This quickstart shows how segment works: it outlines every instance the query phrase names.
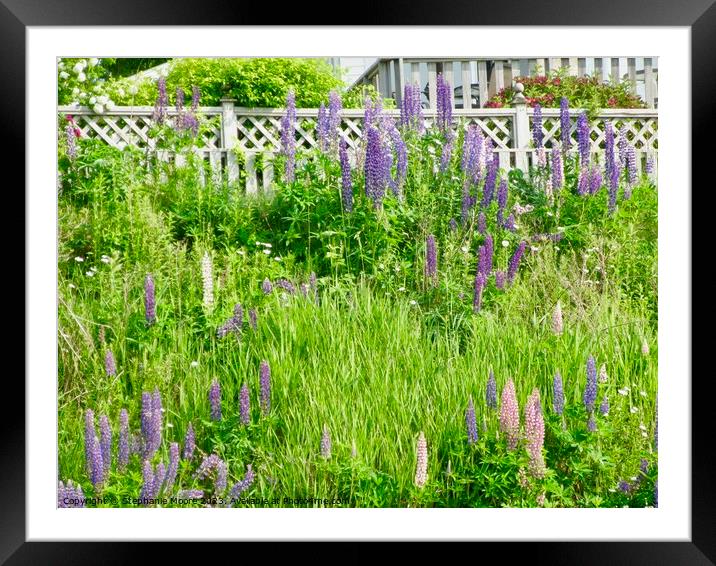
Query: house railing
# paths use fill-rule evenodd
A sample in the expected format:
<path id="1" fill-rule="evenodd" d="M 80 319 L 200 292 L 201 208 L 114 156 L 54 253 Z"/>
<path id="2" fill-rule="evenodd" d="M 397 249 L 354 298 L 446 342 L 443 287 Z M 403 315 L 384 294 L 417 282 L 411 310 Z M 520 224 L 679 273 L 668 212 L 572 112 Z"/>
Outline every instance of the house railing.
<path id="1" fill-rule="evenodd" d="M 216 179 L 238 186 L 249 194 L 270 191 L 274 180 L 273 158 L 280 150 L 281 119 L 286 109 L 244 108 L 235 106 L 232 100 L 223 100 L 221 107 L 201 107 L 198 112 L 207 117 L 211 126 L 203 132 L 193 151 L 205 162 Z M 533 161 L 535 151 L 532 145 L 533 110 L 524 103 L 516 103 L 511 108 L 488 109 L 458 109 L 453 111 L 454 122 L 464 128 L 476 123 L 492 142 L 502 168 L 518 167 L 526 172 Z M 154 107 L 116 107 L 99 114 L 86 107 L 62 106 L 57 111 L 63 115 L 72 115 L 83 137 L 99 139 L 113 147 L 121 149 L 129 145 L 150 151 L 156 151 L 156 142 L 150 137 Z M 611 121 L 616 131 L 623 127 L 636 150 L 638 170 L 643 167 L 648 156 L 656 163 L 658 148 L 658 112 L 653 109 L 604 109 L 590 123 L 593 152 L 604 148 L 605 122 Z M 353 154 L 362 147 L 364 110 L 346 108 L 342 113 L 339 133 Z M 310 149 L 318 146 L 316 131 L 318 109 L 297 109 L 296 147 L 300 149 Z M 542 128 L 545 147 L 550 148 L 561 136 L 559 109 L 542 109 Z M 573 149 L 577 144 L 576 123 L 580 110 L 571 109 L 570 139 Z M 164 159 L 181 161 L 183 156 L 162 151 L 158 154 Z M 435 117 L 435 111 L 424 110 L 426 127 L 430 127 Z M 385 114 L 399 119 L 399 110 L 384 110 Z M 170 120 L 174 112 L 169 109 Z M 256 164 L 260 157 L 261 167 Z"/>
<path id="2" fill-rule="evenodd" d="M 511 85 L 516 77 L 529 76 L 538 71 L 546 73 L 563 68 L 572 76 L 583 76 L 596 74 L 602 81 L 629 82 L 631 93 L 639 93 L 650 108 L 658 106 L 658 71 L 656 67 L 656 58 L 648 57 L 569 57 L 507 58 L 381 58 L 368 68 L 351 86 L 372 84 L 384 98 L 393 98 L 400 105 L 404 84 L 409 83 L 418 83 L 423 91 L 423 102 L 427 107 L 435 108 L 436 103 L 437 75 L 441 73 L 454 88 L 453 102 L 456 108 L 468 109 L 484 107 L 487 101 L 504 87 Z M 465 96 L 465 85 L 470 85 L 470 96 Z"/>

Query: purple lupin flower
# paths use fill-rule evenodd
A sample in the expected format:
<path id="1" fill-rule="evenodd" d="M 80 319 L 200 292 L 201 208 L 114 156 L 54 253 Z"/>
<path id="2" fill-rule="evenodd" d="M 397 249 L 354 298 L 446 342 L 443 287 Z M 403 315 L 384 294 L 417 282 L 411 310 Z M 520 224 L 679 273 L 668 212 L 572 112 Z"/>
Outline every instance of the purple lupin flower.
<path id="1" fill-rule="evenodd" d="M 249 324 L 253 331 L 257 330 L 258 321 L 257 320 L 257 312 L 256 308 L 251 308 L 249 311 Z"/>
<path id="2" fill-rule="evenodd" d="M 201 93 L 199 87 L 193 84 L 192 89 L 192 93 L 191 112 L 196 113 L 199 105 Z"/>
<path id="3" fill-rule="evenodd" d="M 92 471 L 92 456 L 94 448 L 94 440 L 96 435 L 95 426 L 95 420 L 94 411 L 91 409 L 86 409 L 85 414 L 85 428 L 84 432 L 85 448 L 85 465 L 88 476 L 91 477 Z"/>
<path id="4" fill-rule="evenodd" d="M 424 120 L 422 111 L 420 87 L 416 84 L 406 84 L 404 87 L 404 95 L 401 104 L 401 125 L 408 129 L 414 130 L 420 134 L 424 132 Z"/>
<path id="5" fill-rule="evenodd" d="M 109 476 L 109 472 L 111 467 L 111 457 L 112 433 L 108 417 L 105 415 L 101 415 L 99 420 L 100 438 L 100 448 L 102 457 L 103 471 L 103 480 L 107 480 Z"/>
<path id="6" fill-rule="evenodd" d="M 587 381 L 583 396 L 583 401 L 587 412 L 592 414 L 597 396 L 597 371 L 595 361 L 593 356 L 589 356 L 587 363 L 587 367 L 586 371 L 587 375 Z"/>
<path id="7" fill-rule="evenodd" d="M 608 208 L 610 214 L 614 212 L 616 206 L 616 202 L 619 178 L 619 169 L 615 161 L 614 146 L 614 139 L 613 124 L 608 120 L 605 124 L 605 172 L 608 184 L 609 194 L 609 201 Z"/>
<path id="8" fill-rule="evenodd" d="M 631 194 L 631 189 L 637 180 L 636 159 L 636 151 L 633 145 L 629 145 L 626 150 L 626 159 L 627 179 L 628 183 L 627 186 L 629 190 L 628 197 L 625 190 L 625 197 L 626 199 L 630 198 Z"/>
<path id="9" fill-rule="evenodd" d="M 503 220 L 504 211 L 506 208 L 508 196 L 508 187 L 507 180 L 503 178 L 500 182 L 497 193 L 498 212 L 497 213 L 497 222 L 498 226 L 503 226 Z"/>
<path id="10" fill-rule="evenodd" d="M 645 173 L 650 176 L 653 174 L 654 170 L 654 160 L 652 156 L 647 156 L 646 162 L 645 165 Z"/>
<path id="11" fill-rule="evenodd" d="M 339 144 L 339 155 L 342 178 L 342 199 L 344 210 L 349 213 L 353 211 L 353 192 L 351 174 L 351 170 L 347 150 L 347 143 L 342 137 Z"/>
<path id="12" fill-rule="evenodd" d="M 187 429 L 184 441 L 183 458 L 185 460 L 191 460 L 195 449 L 195 436 L 193 428 L 191 421 L 187 428 Z"/>
<path id="13" fill-rule="evenodd" d="M 185 94 L 182 88 L 177 86 L 175 100 L 176 113 L 175 122 L 174 126 L 176 131 L 182 131 L 185 127 L 184 114 L 184 110 Z"/>
<path id="14" fill-rule="evenodd" d="M 389 129 L 391 138 L 396 155 L 396 174 L 395 178 L 392 182 L 391 186 L 396 196 L 400 198 L 402 186 L 407 176 L 407 148 L 397 128 L 394 125 Z"/>
<path id="15" fill-rule="evenodd" d="M 332 445 L 329 431 L 327 426 L 324 423 L 323 431 L 320 444 L 320 450 L 321 456 L 325 459 L 329 459 L 331 455 L 331 449 Z"/>
<path id="16" fill-rule="evenodd" d="M 163 124 L 163 123 L 167 116 L 167 112 L 168 98 L 166 88 L 166 77 L 160 77 L 157 82 L 158 94 L 155 104 L 152 119 L 158 124 Z"/>
<path id="17" fill-rule="evenodd" d="M 542 452 L 544 444 L 545 429 L 541 406 L 539 391 L 535 388 L 527 401 L 525 409 L 525 435 L 527 443 L 527 449 L 530 459 L 530 469 L 534 477 L 540 478 L 544 476 L 545 470 L 545 464 Z"/>
<path id="18" fill-rule="evenodd" d="M 507 280 L 508 284 L 512 284 L 517 273 L 522 256 L 526 248 L 526 241 L 521 241 L 513 255 L 509 263 L 507 274 Z"/>
<path id="19" fill-rule="evenodd" d="M 173 488 L 175 482 L 179 464 L 179 444 L 175 442 L 170 444 L 169 455 L 169 464 L 166 472 L 165 483 L 165 493 L 170 494 Z"/>
<path id="20" fill-rule="evenodd" d="M 628 141 L 626 128 L 623 124 L 618 131 L 618 149 L 619 161 L 624 167 L 626 166 L 627 154 Z"/>
<path id="21" fill-rule="evenodd" d="M 99 440 L 95 434 L 92 440 L 91 447 L 90 470 L 90 480 L 94 487 L 95 491 L 99 491 L 105 479 L 101 445 Z"/>
<path id="22" fill-rule="evenodd" d="M 479 248 L 478 271 L 483 274 L 486 281 L 491 274 L 493 266 L 493 254 L 494 252 L 492 236 L 488 233 L 486 235 L 484 244 Z"/>
<path id="23" fill-rule="evenodd" d="M 424 270 L 426 279 L 431 285 L 435 285 L 437 282 L 437 255 L 435 237 L 433 234 L 429 234 L 426 239 L 426 257 Z"/>
<path id="24" fill-rule="evenodd" d="M 467 431 L 468 443 L 471 445 L 477 442 L 478 436 L 476 421 L 476 417 L 472 397 L 469 398 L 468 406 L 466 410 L 465 417 Z"/>
<path id="25" fill-rule="evenodd" d="M 68 480 L 66 487 L 61 480 L 58 483 L 58 508 L 72 508 L 85 507 L 85 498 L 81 487 L 79 484 L 75 486 L 71 480 Z"/>
<path id="26" fill-rule="evenodd" d="M 454 136 L 448 135 L 446 140 L 443 146 L 441 154 L 440 167 L 440 172 L 444 172 L 448 170 L 452 158 L 452 154 L 454 146 Z"/>
<path id="27" fill-rule="evenodd" d="M 114 357 L 111 349 L 107 349 L 105 356 L 105 365 L 106 375 L 111 377 L 116 375 L 116 366 Z"/>
<path id="28" fill-rule="evenodd" d="M 478 313 L 481 307 L 482 296 L 486 283 L 486 277 L 484 273 L 477 271 L 475 278 L 474 286 L 473 303 L 473 312 Z"/>
<path id="29" fill-rule="evenodd" d="M 285 182 L 290 183 L 295 180 L 295 158 L 296 142 L 295 138 L 296 118 L 295 95 L 294 90 L 289 90 L 286 99 L 286 112 L 281 121 L 281 154 L 286 157 L 284 172 Z"/>
<path id="30" fill-rule="evenodd" d="M 580 158 L 580 162 L 583 166 L 589 164 L 590 150 L 591 143 L 590 134 L 590 127 L 588 121 L 587 113 L 585 112 L 579 115 L 577 122 L 577 128 L 578 146 Z"/>
<path id="31" fill-rule="evenodd" d="M 495 275 L 495 282 L 496 288 L 500 290 L 504 289 L 505 284 L 506 280 L 506 274 L 505 272 L 500 270 L 496 270 Z"/>
<path id="32" fill-rule="evenodd" d="M 497 391 L 495 378 L 493 370 L 490 370 L 487 384 L 486 389 L 486 401 L 489 408 L 493 409 L 497 409 Z"/>
<path id="33" fill-rule="evenodd" d="M 271 383 L 270 368 L 267 360 L 262 360 L 260 367 L 260 404 L 263 415 L 268 415 L 271 403 Z"/>
<path id="34" fill-rule="evenodd" d="M 248 386 L 245 382 L 240 389 L 239 401 L 240 419 L 241 424 L 246 425 L 250 424 L 250 399 Z"/>
<path id="35" fill-rule="evenodd" d="M 562 97 L 560 101 L 560 114 L 561 136 L 562 148 L 565 152 L 571 147 L 571 138 L 570 134 L 571 126 L 569 110 L 569 103 L 567 97 Z"/>
<path id="36" fill-rule="evenodd" d="M 159 462 L 156 467 L 154 473 L 154 481 L 152 486 L 152 490 L 151 497 L 155 498 L 159 497 L 162 487 L 164 483 L 166 474 L 166 470 L 165 466 L 163 462 Z"/>
<path id="37" fill-rule="evenodd" d="M 387 183 L 386 170 L 386 155 L 381 138 L 380 133 L 376 127 L 372 126 L 368 129 L 365 164 L 365 184 L 366 194 L 373 202 L 376 208 L 380 207 L 384 196 Z"/>
<path id="38" fill-rule="evenodd" d="M 154 281 L 152 275 L 148 274 L 145 279 L 145 316 L 147 323 L 151 325 L 156 321 L 155 300 L 155 290 Z"/>
<path id="39" fill-rule="evenodd" d="M 449 224 L 448 226 L 450 231 L 453 232 L 457 231 L 458 227 L 457 221 L 456 221 L 454 217 L 450 219 Z"/>
<path id="40" fill-rule="evenodd" d="M 176 496 L 180 499 L 202 499 L 204 496 L 204 491 L 196 489 L 192 489 L 188 490 L 180 490 Z"/>
<path id="41" fill-rule="evenodd" d="M 319 108 L 317 119 L 317 133 L 320 149 L 325 152 L 328 150 L 329 142 L 329 120 L 327 110 L 324 103 L 322 102 Z"/>
<path id="42" fill-rule="evenodd" d="M 603 397 L 602 401 L 599 408 L 600 414 L 603 416 L 607 416 L 609 412 L 609 402 L 606 393 Z"/>
<path id="43" fill-rule="evenodd" d="M 544 134 L 542 129 L 542 125 L 543 121 L 542 118 L 541 105 L 537 103 L 534 107 L 533 113 L 532 130 L 532 137 L 535 148 L 541 148 L 543 145 Z"/>
<path id="44" fill-rule="evenodd" d="M 452 86 L 444 78 L 441 72 L 437 77 L 436 99 L 437 115 L 436 122 L 439 130 L 447 137 L 452 124 Z"/>
<path id="45" fill-rule="evenodd" d="M 333 90 L 329 92 L 329 106 L 328 127 L 329 149 L 335 147 L 335 142 L 339 135 L 340 123 L 341 123 L 342 101 L 340 95 L 337 91 Z"/>
<path id="46" fill-rule="evenodd" d="M 486 217 L 483 211 L 479 211 L 481 212 L 478 214 L 477 225 L 477 229 L 480 234 L 485 234 L 486 232 Z"/>
<path id="47" fill-rule="evenodd" d="M 127 410 L 123 408 L 120 412 L 119 417 L 120 427 L 118 445 L 118 467 L 121 472 L 127 467 L 130 452 L 129 439 L 129 419 Z"/>
<path id="48" fill-rule="evenodd" d="M 140 494 L 140 498 L 145 506 L 150 504 L 149 500 L 153 499 L 152 494 L 153 494 L 155 481 L 154 474 L 154 470 L 149 460 L 144 460 L 143 465 L 143 485 Z"/>
<path id="49" fill-rule="evenodd" d="M 590 169 L 589 176 L 589 190 L 590 194 L 595 194 L 601 188 L 602 184 L 602 176 L 600 171 L 595 165 Z"/>
<path id="50" fill-rule="evenodd" d="M 285 279 L 280 279 L 276 282 L 275 286 L 282 289 L 288 293 L 288 294 L 293 295 L 296 293 L 296 289 L 294 285 L 289 281 Z"/>
<path id="51" fill-rule="evenodd" d="M 563 414 L 565 400 L 564 395 L 562 379 L 561 375 L 559 371 L 556 371 L 553 380 L 553 410 L 555 414 L 559 415 Z"/>
<path id="52" fill-rule="evenodd" d="M 508 450 L 514 450 L 517 446 L 519 438 L 520 421 L 519 416 L 519 409 L 513 380 L 511 378 L 504 387 L 502 391 L 500 413 L 500 431 L 504 433 L 507 441 Z"/>
<path id="53" fill-rule="evenodd" d="M 555 191 L 559 191 L 563 185 L 563 176 L 562 153 L 558 144 L 555 144 L 551 151 L 551 156 L 552 174 L 551 178 L 552 182 L 552 189 Z"/>
<path id="54" fill-rule="evenodd" d="M 513 215 L 512 212 L 507 218 L 504 223 L 504 228 L 512 232 L 516 230 L 514 213 Z"/>
<path id="55" fill-rule="evenodd" d="M 262 292 L 267 295 L 271 293 L 273 288 L 271 281 L 267 278 L 265 278 L 262 284 Z"/>
<path id="56" fill-rule="evenodd" d="M 155 453 L 161 446 L 162 431 L 163 425 L 161 396 L 158 388 L 155 388 L 152 397 L 152 419 L 153 421 L 151 429 L 152 434 L 151 439 L 151 454 Z"/>
<path id="57" fill-rule="evenodd" d="M 219 382 L 216 379 L 212 382 L 209 393 L 210 409 L 210 417 L 212 421 L 219 421 L 222 419 L 221 406 L 221 394 Z"/>
<path id="58" fill-rule="evenodd" d="M 255 475 L 252 468 L 252 465 L 249 464 L 243 480 L 240 481 L 233 485 L 229 493 L 227 507 L 232 506 L 240 496 L 243 493 L 252 485 Z"/>
<path id="59" fill-rule="evenodd" d="M 464 175 L 465 183 L 477 182 L 480 172 L 480 162 L 483 139 L 481 135 L 481 130 L 478 125 L 472 124 L 466 131 L 463 143 L 463 152 L 461 165 Z"/>
<path id="60" fill-rule="evenodd" d="M 590 171 L 589 173 L 588 165 L 584 164 L 579 165 L 577 188 L 577 192 L 581 197 L 589 192 Z"/>
<path id="61" fill-rule="evenodd" d="M 595 432 L 597 427 L 596 428 L 596 423 L 595 418 L 593 413 L 590 413 L 588 418 L 587 427 L 588 431 L 591 432 Z"/>
<path id="62" fill-rule="evenodd" d="M 492 155 L 487 165 L 487 171 L 483 191 L 482 207 L 487 208 L 490 204 L 494 195 L 495 186 L 497 179 L 499 165 L 499 161 L 496 154 L 491 151 Z"/>

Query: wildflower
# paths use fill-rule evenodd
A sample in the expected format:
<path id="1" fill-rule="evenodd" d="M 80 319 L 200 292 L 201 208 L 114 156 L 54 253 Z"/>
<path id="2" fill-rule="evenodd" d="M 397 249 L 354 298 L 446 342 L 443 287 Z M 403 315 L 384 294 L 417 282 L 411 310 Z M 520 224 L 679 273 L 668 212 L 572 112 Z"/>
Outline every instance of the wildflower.
<path id="1" fill-rule="evenodd" d="M 589 415 L 587 426 L 589 432 L 595 432 L 596 430 L 596 423 L 593 412 L 592 414 L 591 412 Z"/>
<path id="2" fill-rule="evenodd" d="M 593 411 L 597 393 L 597 378 L 595 362 L 593 356 L 589 356 L 587 363 L 587 383 L 584 391 L 583 398 L 584 404 L 587 411 L 589 414 Z"/>
<path id="3" fill-rule="evenodd" d="M 641 353 L 645 356 L 649 355 L 650 350 L 649 349 L 649 345 L 645 338 L 643 340 L 641 349 Z"/>
<path id="4" fill-rule="evenodd" d="M 401 125 L 406 128 L 414 130 L 420 134 L 424 132 L 424 120 L 422 112 L 421 97 L 420 88 L 418 84 L 411 84 L 409 83 L 404 86 L 404 91 L 403 98 L 401 102 Z"/>
<path id="5" fill-rule="evenodd" d="M 219 421 L 222 419 L 221 406 L 221 395 L 220 386 L 218 380 L 214 380 L 210 388 L 209 394 L 209 398 L 211 410 L 211 420 L 215 421 Z"/>
<path id="6" fill-rule="evenodd" d="M 620 388 L 622 389 L 618 389 L 618 393 L 623 396 L 624 396 L 628 395 L 629 389 L 627 388 Z"/>
<path id="7" fill-rule="evenodd" d="M 268 415 L 270 408 L 270 397 L 271 387 L 270 368 L 267 360 L 262 360 L 260 367 L 260 404 L 263 415 Z"/>
<path id="8" fill-rule="evenodd" d="M 155 300 L 155 292 L 154 281 L 152 275 L 148 274 L 145 279 L 145 316 L 147 323 L 151 325 L 156 321 Z"/>
<path id="9" fill-rule="evenodd" d="M 94 446 L 94 439 L 96 434 L 95 427 L 95 420 L 94 411 L 88 408 L 85 412 L 85 428 L 84 432 L 85 448 L 85 461 L 87 474 L 91 476 L 92 470 L 92 457 Z"/>
<path id="10" fill-rule="evenodd" d="M 441 152 L 440 169 L 441 172 L 445 172 L 449 168 L 450 162 L 452 158 L 452 153 L 455 139 L 454 136 L 449 133 L 448 132 L 446 141 Z"/>
<path id="11" fill-rule="evenodd" d="M 426 279 L 429 280 L 432 285 L 435 285 L 437 281 L 437 256 L 435 238 L 433 234 L 427 235 L 426 244 L 426 251 L 425 274 Z"/>
<path id="12" fill-rule="evenodd" d="M 499 270 L 495 272 L 495 280 L 496 288 L 501 290 L 504 289 L 506 277 L 506 273 L 503 271 Z"/>
<path id="13" fill-rule="evenodd" d="M 58 483 L 58 508 L 70 508 L 85 507 L 85 497 L 81 487 L 79 484 L 75 486 L 71 480 L 68 480 L 66 487 L 61 480 Z"/>
<path id="14" fill-rule="evenodd" d="M 192 489 L 190 490 L 182 490 L 177 493 L 177 498 L 182 499 L 202 499 L 204 496 L 204 490 Z"/>
<path id="15" fill-rule="evenodd" d="M 543 142 L 544 134 L 542 130 L 542 117 L 541 108 L 540 104 L 535 104 L 533 113 L 532 130 L 532 137 L 535 148 L 542 148 Z"/>
<path id="16" fill-rule="evenodd" d="M 295 180 L 295 158 L 296 142 L 295 137 L 296 121 L 295 94 L 293 90 L 289 90 L 286 99 L 286 113 L 281 120 L 281 153 L 285 158 L 284 174 L 285 182 L 290 183 Z"/>
<path id="17" fill-rule="evenodd" d="M 109 348 L 105 354 L 105 368 L 107 376 L 116 376 L 116 366 L 114 357 L 112 352 Z"/>
<path id="18" fill-rule="evenodd" d="M 509 263 L 507 275 L 507 281 L 510 285 L 513 282 L 517 272 L 521 258 L 524 252 L 526 247 L 526 241 L 521 241 L 513 255 Z"/>
<path id="19" fill-rule="evenodd" d="M 507 441 L 508 450 L 513 450 L 516 448 L 519 436 L 519 429 L 520 425 L 519 418 L 519 410 L 513 381 L 511 378 L 504 387 L 502 392 L 500 414 L 500 430 L 505 433 Z"/>
<path id="20" fill-rule="evenodd" d="M 268 278 L 264 279 L 264 280 L 262 284 L 262 292 L 267 295 L 271 293 L 273 289 L 271 282 Z"/>
<path id="21" fill-rule="evenodd" d="M 629 483 L 623 480 L 621 480 L 618 485 L 619 490 L 626 494 L 629 494 L 631 490 L 631 487 Z"/>
<path id="22" fill-rule="evenodd" d="M 190 367 L 194 368 L 198 367 L 199 363 L 199 362 L 195 360 L 190 363 Z"/>
<path id="23" fill-rule="evenodd" d="M 158 94 L 155 104 L 154 111 L 152 118 L 156 123 L 162 125 L 167 116 L 167 110 L 168 100 L 166 88 L 166 77 L 160 77 L 157 82 Z"/>
<path id="24" fill-rule="evenodd" d="M 187 428 L 187 429 L 184 441 L 183 459 L 188 460 L 192 459 L 195 448 L 195 436 L 193 428 L 191 421 Z"/>
<path id="25" fill-rule="evenodd" d="M 552 320 L 552 327 L 553 333 L 557 335 L 561 335 L 563 331 L 563 321 L 561 305 L 560 301 L 558 301 L 553 313 Z"/>
<path id="26" fill-rule="evenodd" d="M 500 182 L 497 194 L 498 211 L 497 214 L 497 223 L 500 227 L 502 225 L 504 220 L 503 217 L 505 208 L 506 208 L 508 196 L 508 187 L 507 180 L 503 178 Z"/>
<path id="27" fill-rule="evenodd" d="M 542 493 L 537 496 L 536 501 L 539 507 L 544 507 L 545 503 L 546 495 L 545 493 Z"/>
<path id="28" fill-rule="evenodd" d="M 487 165 L 487 170 L 486 177 L 483 189 L 483 194 L 482 205 L 485 209 L 489 206 L 493 199 L 495 187 L 497 179 L 499 164 L 497 157 L 493 152 L 492 158 Z"/>
<path id="29" fill-rule="evenodd" d="M 562 379 L 561 375 L 559 371 L 557 371 L 554 376 L 553 381 L 553 409 L 555 414 L 559 415 L 563 415 L 564 403 L 565 401 L 564 396 Z"/>
<path id="30" fill-rule="evenodd" d="M 244 383 L 241 388 L 240 393 L 240 401 L 239 405 L 240 413 L 240 420 L 241 424 L 246 425 L 250 424 L 250 401 L 248 385 Z"/>
<path id="31" fill-rule="evenodd" d="M 417 301 L 415 300 L 411 300 L 410 299 L 409 304 L 413 306 L 417 305 Z"/>
<path id="32" fill-rule="evenodd" d="M 347 145 L 345 140 L 341 138 L 339 146 L 339 155 L 342 177 L 342 200 L 345 211 L 350 213 L 353 209 L 353 192 L 351 174 L 351 170 L 347 150 Z"/>
<path id="33" fill-rule="evenodd" d="M 252 485 L 255 475 L 251 465 L 249 464 L 243 480 L 240 481 L 233 485 L 229 492 L 227 507 L 230 507 L 239 497 L 243 493 Z"/>
<path id="34" fill-rule="evenodd" d="M 589 158 L 591 141 L 590 136 L 590 129 L 586 111 L 579 115 L 577 122 L 577 129 L 578 145 L 580 157 L 580 162 L 583 166 L 589 163 Z"/>
<path id="35" fill-rule="evenodd" d="M 329 432 L 328 428 L 324 423 L 322 438 L 321 436 L 320 448 L 321 456 L 325 459 L 329 459 L 331 455 L 331 441 Z"/>
<path id="36" fill-rule="evenodd" d="M 325 152 L 328 150 L 328 130 L 329 128 L 327 111 L 324 103 L 322 102 L 319 107 L 317 119 L 317 125 L 316 130 L 320 149 Z"/>
<path id="37" fill-rule="evenodd" d="M 638 408 L 634 406 L 631 406 L 630 408 L 630 412 L 633 414 L 635 414 L 639 412 Z"/>
<path id="38" fill-rule="evenodd" d="M 392 153 L 386 150 L 385 144 L 382 142 L 379 130 L 376 127 L 370 126 L 367 131 L 366 143 L 365 172 L 365 182 L 366 194 L 373 202 L 376 209 L 381 206 L 385 191 L 388 181 L 390 169 L 388 165 L 388 158 L 392 159 Z"/>
<path id="39" fill-rule="evenodd" d="M 428 457 L 426 440 L 423 432 L 421 430 L 417 443 L 417 460 L 415 480 L 415 485 L 419 488 L 423 488 L 427 480 L 427 471 Z"/>
<path id="40" fill-rule="evenodd" d="M 249 323 L 251 327 L 253 330 L 257 330 L 257 312 L 255 308 L 251 308 L 249 311 Z"/>
<path id="41" fill-rule="evenodd" d="M 123 408 L 120 412 L 119 419 L 120 425 L 118 447 L 118 467 L 120 471 L 124 470 L 128 464 L 129 452 L 129 429 L 128 414 L 127 410 Z"/>
<path id="42" fill-rule="evenodd" d="M 551 150 L 551 157 L 552 173 L 551 177 L 552 187 L 555 191 L 561 190 L 563 183 L 563 173 L 562 154 L 558 143 L 556 143 Z"/>
<path id="43" fill-rule="evenodd" d="M 487 278 L 484 273 L 477 271 L 475 278 L 474 286 L 473 305 L 473 312 L 479 312 L 481 305 L 482 294 L 486 283 Z"/>
<path id="44" fill-rule="evenodd" d="M 102 415 L 99 420 L 100 436 L 100 447 L 102 459 L 102 475 L 104 482 L 108 479 L 111 463 L 111 455 L 112 433 L 109 421 L 106 415 Z"/>
<path id="45" fill-rule="evenodd" d="M 599 408 L 601 416 L 607 416 L 609 413 L 609 404 L 607 395 L 605 394 L 603 397 L 602 403 L 601 403 Z"/>
<path id="46" fill-rule="evenodd" d="M 170 494 L 175 482 L 179 464 L 179 447 L 178 443 L 174 442 L 170 444 L 169 455 L 169 463 L 166 474 L 165 481 L 165 492 Z"/>
<path id="47" fill-rule="evenodd" d="M 590 194 L 595 194 L 600 188 L 602 184 L 602 178 L 601 174 L 599 170 L 595 165 L 589 171 L 588 187 Z"/>
<path id="48" fill-rule="evenodd" d="M 486 388 L 486 401 L 489 408 L 493 409 L 497 409 L 496 383 L 494 373 L 491 369 L 490 371 Z"/>
<path id="49" fill-rule="evenodd" d="M 560 101 L 560 113 L 561 135 L 562 146 L 564 151 L 568 150 L 571 144 L 571 140 L 570 131 L 571 127 L 570 120 L 568 99 L 566 97 L 562 97 Z"/>
<path id="50" fill-rule="evenodd" d="M 140 499 L 144 500 L 144 505 L 149 505 L 149 500 L 153 498 L 154 486 L 155 483 L 154 470 L 149 460 L 144 460 L 143 465 L 143 483 L 140 495 Z"/>
<path id="51" fill-rule="evenodd" d="M 480 234 L 484 234 L 486 231 L 486 218 L 484 212 L 480 211 L 478 215 L 477 227 L 478 231 Z"/>
<path id="52" fill-rule="evenodd" d="M 444 135 L 448 135 L 448 131 L 451 127 L 452 119 L 452 86 L 444 78 L 443 74 L 439 73 L 437 79 L 436 100 L 437 114 L 436 123 L 439 129 Z"/>
<path id="53" fill-rule="evenodd" d="M 619 169 L 615 161 L 614 148 L 614 139 L 613 124 L 608 120 L 605 124 L 605 175 L 607 179 L 609 192 L 609 201 L 608 206 L 610 215 L 615 210 L 617 193 L 619 178 Z"/>
<path id="54" fill-rule="evenodd" d="M 534 476 L 539 478 L 544 476 L 545 466 L 542 450 L 544 443 L 544 438 L 545 430 L 541 407 L 539 391 L 536 387 L 528 399 L 525 409 L 525 433 L 527 444 L 527 450 L 530 457 L 530 468 Z"/>
<path id="55" fill-rule="evenodd" d="M 603 363 L 600 367 L 599 374 L 599 382 L 601 383 L 605 383 L 608 381 L 608 377 L 606 369 L 606 364 Z"/>
<path id="56" fill-rule="evenodd" d="M 466 408 L 465 418 L 467 430 L 468 443 L 473 444 L 478 441 L 478 436 L 476 422 L 476 417 L 472 399 L 470 396 L 469 400 L 467 410 Z"/>
<path id="57" fill-rule="evenodd" d="M 205 251 L 201 264 L 201 268 L 203 284 L 203 304 L 206 309 L 211 310 L 214 303 L 213 286 L 212 261 L 208 251 Z"/>
<path id="58" fill-rule="evenodd" d="M 486 281 L 492 271 L 493 261 L 493 255 L 494 251 L 493 246 L 493 240 L 490 234 L 487 234 L 485 238 L 485 243 L 479 248 L 478 271 L 483 274 Z"/>

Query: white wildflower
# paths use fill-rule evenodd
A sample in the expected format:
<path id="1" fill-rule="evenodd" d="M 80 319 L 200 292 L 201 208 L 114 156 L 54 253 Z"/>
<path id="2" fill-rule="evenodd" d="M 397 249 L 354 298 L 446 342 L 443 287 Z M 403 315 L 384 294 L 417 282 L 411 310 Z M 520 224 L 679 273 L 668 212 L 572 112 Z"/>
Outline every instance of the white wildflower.
<path id="1" fill-rule="evenodd" d="M 501 240 L 503 241 L 501 243 L 503 247 L 508 247 L 509 245 L 509 241 L 505 240 Z"/>
<path id="2" fill-rule="evenodd" d="M 194 368 L 198 367 L 199 363 L 199 362 L 195 360 L 196 361 L 192 361 L 190 364 L 191 367 Z"/>
<path id="3" fill-rule="evenodd" d="M 213 307 L 214 302 L 213 287 L 213 282 L 212 261 L 208 252 L 205 252 L 201 264 L 203 284 L 203 305 L 210 311 Z"/>
<path id="4" fill-rule="evenodd" d="M 73 259 L 77 262 L 84 262 L 84 258 L 80 256 L 77 256 Z"/>

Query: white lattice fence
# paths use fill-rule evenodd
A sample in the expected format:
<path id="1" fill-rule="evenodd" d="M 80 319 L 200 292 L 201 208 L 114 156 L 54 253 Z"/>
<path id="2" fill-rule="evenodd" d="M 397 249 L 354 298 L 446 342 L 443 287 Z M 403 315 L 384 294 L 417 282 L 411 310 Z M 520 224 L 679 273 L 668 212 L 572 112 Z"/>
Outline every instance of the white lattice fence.
<path id="1" fill-rule="evenodd" d="M 205 162 L 215 180 L 238 184 L 249 193 L 270 192 L 274 177 L 273 159 L 281 147 L 281 119 L 286 109 L 254 109 L 235 107 L 232 101 L 222 101 L 222 107 L 201 107 L 198 112 L 210 120 L 211 126 L 202 130 L 201 138 L 195 151 Z M 517 167 L 526 168 L 532 162 L 531 131 L 533 111 L 514 108 L 460 110 L 453 110 L 454 122 L 466 128 L 475 123 L 492 142 L 503 168 Z M 151 136 L 153 107 L 118 107 L 99 115 L 88 108 L 60 107 L 59 113 L 73 116 L 84 137 L 100 139 L 112 147 L 122 148 L 131 145 L 150 151 L 156 150 L 155 141 Z M 637 150 L 639 169 L 648 156 L 656 162 L 658 147 L 658 116 L 656 110 L 603 110 L 590 124 L 593 147 L 604 148 L 604 123 L 611 120 L 617 132 L 624 125 L 630 142 Z M 361 149 L 364 114 L 363 110 L 343 110 L 339 133 L 353 155 Z M 300 149 L 309 149 L 318 146 L 316 133 L 317 109 L 297 109 L 296 146 Z M 558 109 L 542 109 L 544 144 L 548 148 L 562 135 Z M 580 110 L 572 108 L 570 138 L 575 149 L 577 144 L 576 123 Z M 429 109 L 425 114 L 425 126 L 431 128 L 436 114 Z M 400 111 L 388 110 L 384 113 L 398 121 Z M 161 159 L 172 160 L 172 155 L 167 152 L 159 152 Z M 169 120 L 173 120 L 175 112 L 169 110 Z M 260 155 L 263 167 L 256 166 Z"/>

